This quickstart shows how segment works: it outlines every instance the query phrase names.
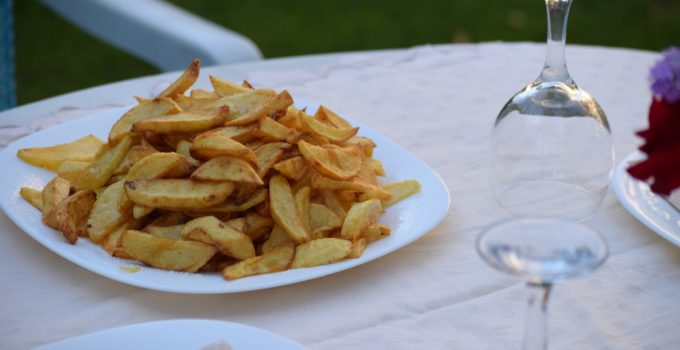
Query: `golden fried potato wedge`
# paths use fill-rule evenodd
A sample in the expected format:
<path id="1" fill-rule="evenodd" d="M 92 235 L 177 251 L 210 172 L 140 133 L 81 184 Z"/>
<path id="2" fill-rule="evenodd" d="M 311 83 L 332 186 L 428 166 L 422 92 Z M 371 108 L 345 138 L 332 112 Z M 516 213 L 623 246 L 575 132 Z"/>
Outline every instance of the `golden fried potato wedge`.
<path id="1" fill-rule="evenodd" d="M 253 124 L 241 125 L 229 126 L 215 129 L 211 130 L 211 132 L 220 134 L 240 143 L 245 144 L 255 139 L 256 137 L 253 133 L 258 123 L 251 123 Z"/>
<path id="2" fill-rule="evenodd" d="M 252 194 L 252 195 L 242 202 L 232 201 L 231 198 L 219 204 L 204 208 L 191 208 L 191 211 L 195 213 L 221 213 L 225 214 L 242 212 L 251 208 L 265 201 L 267 197 L 267 189 L 263 188 L 257 188 Z"/>
<path id="3" fill-rule="evenodd" d="M 286 90 L 278 94 L 271 90 L 267 90 L 257 89 L 238 94 L 225 97 L 212 104 L 217 106 L 228 105 L 230 109 L 230 120 L 224 125 L 243 125 L 255 122 L 266 116 L 273 115 L 281 111 L 285 112 L 288 107 L 293 104 L 293 99 Z"/>
<path id="4" fill-rule="evenodd" d="M 133 205 L 132 211 L 132 215 L 134 219 L 140 219 L 148 215 L 155 210 L 155 208 L 151 208 L 135 205 Z"/>
<path id="5" fill-rule="evenodd" d="M 158 97 L 167 97 L 172 98 L 178 95 L 182 95 L 186 91 L 194 84 L 198 77 L 200 72 L 200 60 L 194 59 L 178 79 L 160 93 Z"/>
<path id="6" fill-rule="evenodd" d="M 294 200 L 298 215 L 299 216 L 304 227 L 306 232 L 313 232 L 310 229 L 310 194 L 311 190 L 310 187 L 306 186 L 297 191 L 294 196 Z"/>
<path id="7" fill-rule="evenodd" d="M 383 189 L 387 191 L 392 194 L 392 197 L 382 203 L 386 206 L 390 206 L 420 191 L 420 183 L 416 180 L 411 179 L 411 180 L 400 181 L 398 182 L 393 182 L 383 186 Z"/>
<path id="8" fill-rule="evenodd" d="M 286 113 L 278 119 L 278 122 L 289 128 L 298 130 L 302 130 L 302 125 L 300 119 L 302 117 L 302 113 L 294 105 L 290 105 L 287 109 Z"/>
<path id="9" fill-rule="evenodd" d="M 374 190 L 375 186 L 368 183 L 363 182 L 356 178 L 352 178 L 351 180 L 338 180 L 327 177 L 315 172 L 311 172 L 310 182 L 312 188 L 326 190 L 349 190 L 359 192 L 364 192 Z"/>
<path id="10" fill-rule="evenodd" d="M 251 240 L 255 240 L 260 238 L 269 233 L 274 225 L 274 221 L 269 217 L 261 215 L 258 213 L 250 213 L 245 216 L 245 227 L 243 232 L 251 238 Z"/>
<path id="11" fill-rule="evenodd" d="M 142 231 L 153 235 L 159 237 L 172 239 L 176 240 L 183 239 L 181 233 L 185 225 L 181 224 L 179 225 L 167 226 L 163 226 L 147 225 Z"/>
<path id="12" fill-rule="evenodd" d="M 359 129 L 358 127 L 353 127 L 339 128 L 333 125 L 325 123 L 318 119 L 304 116 L 300 118 L 304 130 L 317 136 L 325 138 L 333 142 L 340 143 L 346 141 L 352 137 L 355 136 Z"/>
<path id="13" fill-rule="evenodd" d="M 127 174 L 131 167 L 139 161 L 147 156 L 159 151 L 156 148 L 149 144 L 145 142 L 143 144 L 135 145 L 130 148 L 124 159 L 114 172 L 114 176 L 115 175 Z"/>
<path id="14" fill-rule="evenodd" d="M 213 127 L 224 124 L 230 114 L 227 105 L 219 108 L 195 110 L 159 116 L 138 121 L 132 125 L 132 132 L 139 132 L 150 131 L 162 134 L 198 132 L 207 130 Z"/>
<path id="15" fill-rule="evenodd" d="M 352 252 L 352 242 L 343 239 L 331 238 L 320 238 L 297 246 L 294 258 L 290 268 L 297 268 L 318 266 L 332 263 L 345 258 Z"/>
<path id="16" fill-rule="evenodd" d="M 172 98 L 175 102 L 180 107 L 182 111 L 191 111 L 203 109 L 207 106 L 216 101 L 219 100 L 219 97 L 209 98 L 199 98 L 181 95 L 178 95 Z"/>
<path id="17" fill-rule="evenodd" d="M 132 139 L 129 137 L 125 137 L 114 146 L 104 145 L 97 156 L 97 158 L 78 174 L 77 178 L 72 183 L 75 188 L 79 190 L 86 189 L 94 190 L 103 186 L 107 183 L 115 171 L 124 159 L 132 144 Z"/>
<path id="18" fill-rule="evenodd" d="M 122 235 L 121 246 L 125 252 L 135 259 L 153 267 L 166 270 L 182 271 L 187 272 L 195 272 L 214 256 L 217 251 L 213 246 L 204 243 L 193 241 L 177 240 L 166 238 L 157 237 L 140 231 L 128 230 Z"/>
<path id="19" fill-rule="evenodd" d="M 201 89 L 192 89 L 189 95 L 191 98 L 200 99 L 216 99 L 220 97 L 217 93 Z"/>
<path id="20" fill-rule="evenodd" d="M 294 243 L 280 226 L 274 225 L 266 241 L 262 244 L 261 248 L 261 252 L 264 254 L 272 251 L 277 248 L 281 246 L 290 244 Z"/>
<path id="21" fill-rule="evenodd" d="M 176 152 L 184 156 L 187 161 L 194 167 L 197 167 L 201 165 L 200 161 L 192 157 L 191 154 L 190 149 L 191 151 L 192 142 L 185 140 L 179 140 L 176 147 Z"/>
<path id="22" fill-rule="evenodd" d="M 288 127 L 266 116 L 260 119 L 253 131 L 253 135 L 270 142 L 277 141 L 284 141 L 292 143 L 301 134 L 297 131 Z"/>
<path id="23" fill-rule="evenodd" d="M 386 176 L 386 173 L 383 166 L 381 161 L 377 159 L 372 159 L 370 164 L 371 168 L 372 169 L 375 176 Z"/>
<path id="24" fill-rule="evenodd" d="M 320 173 L 328 177 L 338 180 L 347 180 L 358 174 L 361 169 L 363 162 L 363 156 L 357 147 L 339 147 L 334 145 L 320 146 L 313 145 L 301 140 L 298 144 L 299 149 L 305 159 L 316 170 Z"/>
<path id="25" fill-rule="evenodd" d="M 201 159 L 208 159 L 220 156 L 236 156 L 255 163 L 255 155 L 252 150 L 240 143 L 228 137 L 216 132 L 210 131 L 197 136 L 192 143 L 190 151 L 192 156 Z"/>
<path id="26" fill-rule="evenodd" d="M 260 177 L 250 164 L 241 158 L 226 156 L 222 156 L 213 158 L 203 164 L 191 174 L 191 179 L 197 180 L 220 181 L 230 181 L 247 183 L 251 183 L 259 185 L 265 184 Z"/>
<path id="27" fill-rule="evenodd" d="M 226 81 L 214 76 L 210 75 L 209 79 L 214 91 L 218 96 L 222 97 L 229 96 L 246 92 L 247 92 L 253 89 L 239 85 Z"/>
<path id="28" fill-rule="evenodd" d="M 34 207 L 42 212 L 42 191 L 33 188 L 27 187 L 22 187 L 19 192 L 22 198 L 32 205 Z"/>
<path id="29" fill-rule="evenodd" d="M 247 259 L 255 256 L 255 249 L 253 244 L 248 236 L 232 228 L 213 216 L 204 216 L 190 221 L 185 224 L 181 232 L 181 236 L 185 239 L 201 242 L 215 246 L 220 253 L 241 260 Z"/>
<path id="30" fill-rule="evenodd" d="M 44 223 L 51 227 L 56 228 L 55 226 L 51 225 L 47 218 L 52 211 L 58 204 L 69 196 L 71 186 L 69 181 L 61 177 L 57 176 L 45 185 L 42 191 L 42 219 Z"/>
<path id="31" fill-rule="evenodd" d="M 234 189 L 234 185 L 229 182 L 199 182 L 186 179 L 155 179 L 153 180 L 147 180 L 127 181 L 125 184 L 125 190 L 129 199 L 137 205 L 154 208 L 179 209 L 197 209 L 211 207 L 224 201 Z"/>
<path id="32" fill-rule="evenodd" d="M 358 258 L 362 255 L 366 248 L 368 243 L 366 239 L 362 237 L 352 242 L 352 248 L 350 254 L 346 257 L 349 258 Z"/>
<path id="33" fill-rule="evenodd" d="M 339 129 L 351 129 L 352 125 L 344 119 L 334 112 L 324 106 L 320 106 L 317 110 L 314 116 L 315 119 L 325 122 Z"/>
<path id="34" fill-rule="evenodd" d="M 291 147 L 288 143 L 280 142 L 274 142 L 272 143 L 268 143 L 258 147 L 254 153 L 256 159 L 256 163 L 258 168 L 258 175 L 262 177 L 267 174 L 273 165 L 277 163 L 284 155 L 285 151 Z"/>
<path id="35" fill-rule="evenodd" d="M 280 175 L 274 175 L 270 180 L 269 185 L 269 189 L 271 212 L 274 221 L 287 233 L 290 238 L 298 244 L 309 241 L 309 234 L 306 229 L 304 224 L 297 211 L 294 200 L 291 188 L 286 178 Z"/>
<path id="36" fill-rule="evenodd" d="M 96 198 L 94 191 L 90 190 L 79 191 L 60 202 L 49 214 L 46 220 L 50 225 L 54 227 L 62 233 L 69 243 L 73 244 L 77 241 L 78 237 L 86 234 L 86 225 L 88 216 L 92 208 Z"/>
<path id="37" fill-rule="evenodd" d="M 365 228 L 360 235 L 361 237 L 366 239 L 369 243 L 388 236 L 391 234 L 391 229 L 385 225 L 378 223 L 374 223 Z"/>
<path id="38" fill-rule="evenodd" d="M 345 146 L 354 146 L 360 148 L 363 152 L 365 156 L 369 158 L 373 156 L 373 152 L 377 145 L 370 139 L 363 137 L 359 136 L 355 136 L 344 142 Z"/>
<path id="39" fill-rule="evenodd" d="M 334 212 L 326 206 L 322 204 L 316 203 L 311 203 L 309 212 L 310 224 L 310 229 L 312 233 L 330 230 L 340 227 L 343 223 L 340 217 Z"/>
<path id="40" fill-rule="evenodd" d="M 103 250 L 107 252 L 110 256 L 117 256 L 116 253 L 117 251 L 119 255 L 125 255 L 122 252 L 122 248 L 120 248 L 120 242 L 122 238 L 123 233 L 128 230 L 128 222 L 123 222 L 111 231 L 104 239 L 100 244 Z"/>
<path id="41" fill-rule="evenodd" d="M 223 271 L 223 277 L 228 280 L 233 280 L 244 277 L 275 272 L 286 270 L 290 265 L 293 259 L 295 252 L 295 246 L 291 243 L 279 247 L 262 255 L 247 259 L 233 265 L 226 267 Z"/>
<path id="42" fill-rule="evenodd" d="M 354 204 L 349 211 L 346 216 L 341 229 L 340 236 L 346 239 L 353 240 L 357 239 L 365 228 L 371 224 L 375 223 L 378 219 L 382 211 L 382 206 L 380 200 L 372 199 L 367 201 Z"/>
<path id="43" fill-rule="evenodd" d="M 116 144 L 131 132 L 133 124 L 142 120 L 152 118 L 163 115 L 178 113 L 182 110 L 171 98 L 157 98 L 156 99 L 141 103 L 137 105 L 124 114 L 113 126 L 110 131 L 108 139 L 110 144 Z"/>
<path id="44" fill-rule="evenodd" d="M 44 168 L 53 172 L 57 172 L 61 163 L 65 161 L 75 161 L 88 162 L 92 161 L 104 143 L 104 142 L 91 135 L 89 135 L 69 143 L 61 144 L 49 147 L 28 148 L 18 150 L 17 157 L 32 165 Z"/>
<path id="45" fill-rule="evenodd" d="M 170 173 L 176 168 L 182 166 L 189 166 L 185 157 L 180 154 L 173 152 L 156 152 L 144 158 L 133 165 L 128 172 L 126 177 L 126 181 L 145 180 L 149 180 L 164 177 Z"/>
<path id="46" fill-rule="evenodd" d="M 298 181 L 302 178 L 307 171 L 307 163 L 302 156 L 296 156 L 279 162 L 274 165 L 273 168 L 283 175 L 292 180 Z"/>
<path id="47" fill-rule="evenodd" d="M 93 242 L 97 243 L 101 242 L 104 238 L 131 216 L 130 207 L 125 207 L 120 205 L 124 200 L 124 181 L 119 181 L 109 186 L 99 195 L 98 195 L 90 213 L 87 223 L 87 230 L 88 236 Z"/>
<path id="48" fill-rule="evenodd" d="M 57 171 L 57 175 L 72 182 L 77 181 L 80 175 L 90 164 L 90 162 L 78 161 L 74 161 L 66 160 L 61 163 Z"/>
<path id="49" fill-rule="evenodd" d="M 190 218 L 182 212 L 174 211 L 166 211 L 154 219 L 149 225 L 160 226 L 170 226 L 183 224 L 187 222 Z"/>
<path id="50" fill-rule="evenodd" d="M 351 206 L 345 202 L 337 195 L 336 191 L 330 190 L 323 190 L 322 193 L 323 201 L 328 208 L 333 211 L 340 220 L 343 222 L 347 212 Z"/>

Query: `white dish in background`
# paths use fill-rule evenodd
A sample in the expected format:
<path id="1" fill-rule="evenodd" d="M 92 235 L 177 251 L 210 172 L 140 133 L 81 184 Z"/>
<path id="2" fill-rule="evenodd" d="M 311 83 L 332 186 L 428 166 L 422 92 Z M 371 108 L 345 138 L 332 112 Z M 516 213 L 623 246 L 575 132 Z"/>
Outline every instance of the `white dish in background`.
<path id="1" fill-rule="evenodd" d="M 382 161 L 388 175 L 384 182 L 409 179 L 416 179 L 423 185 L 420 192 L 387 209 L 380 221 L 393 229 L 391 236 L 370 244 L 360 258 L 346 260 L 328 265 L 310 268 L 298 269 L 228 281 L 217 273 L 201 273 L 195 274 L 166 271 L 142 266 L 138 263 L 109 256 L 103 249 L 86 239 L 79 239 L 75 245 L 69 244 L 60 233 L 44 225 L 39 212 L 19 196 L 19 188 L 26 186 L 41 188 L 55 175 L 45 170 L 29 165 L 15 156 L 18 149 L 30 147 L 42 147 L 72 141 L 90 133 L 106 141 L 110 127 L 129 107 L 104 111 L 32 134 L 13 143 L 0 153 L 0 161 L 4 168 L 0 175 L 0 205 L 8 217 L 30 236 L 49 249 L 79 266 L 117 281 L 140 287 L 168 292 L 206 294 L 241 292 L 268 288 L 296 283 L 328 275 L 366 263 L 403 247 L 421 237 L 434 228 L 444 217 L 450 205 L 449 191 L 442 180 L 431 168 L 394 142 L 355 121 L 349 121 L 360 128 L 359 135 L 370 137 L 378 145 L 373 156 Z M 129 269 L 134 266 L 139 266 L 140 270 L 134 269 Z"/>
<path id="2" fill-rule="evenodd" d="M 262 329 L 230 322 L 192 319 L 181 319 L 143 323 L 115 328 L 96 332 L 60 341 L 36 348 L 36 350 L 60 350 L 83 349 L 112 350 L 131 349 L 198 350 L 255 350 L 266 349 L 289 350 L 305 350 L 303 346 L 288 339 Z"/>
<path id="3" fill-rule="evenodd" d="M 648 184 L 644 182 L 631 177 L 626 170 L 630 165 L 637 161 L 644 159 L 644 155 L 639 152 L 633 152 L 627 156 L 616 166 L 612 180 L 612 187 L 622 205 L 637 219 L 649 228 L 664 238 L 676 245 L 680 247 L 680 212 L 665 199 L 652 192 Z"/>

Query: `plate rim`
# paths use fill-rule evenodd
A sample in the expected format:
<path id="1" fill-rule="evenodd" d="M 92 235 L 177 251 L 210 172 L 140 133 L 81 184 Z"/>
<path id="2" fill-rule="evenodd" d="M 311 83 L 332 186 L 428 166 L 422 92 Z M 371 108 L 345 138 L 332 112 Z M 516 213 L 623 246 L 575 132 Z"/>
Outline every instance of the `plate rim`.
<path id="1" fill-rule="evenodd" d="M 636 179 L 629 175 L 625 169 L 631 162 L 645 158 L 642 152 L 636 150 L 628 154 L 617 164 L 611 181 L 611 185 L 616 195 L 618 200 L 627 211 L 640 222 L 658 235 L 667 240 L 675 245 L 680 247 L 680 232 L 676 233 L 668 230 L 663 226 L 653 220 L 652 216 L 645 211 L 635 207 L 633 203 L 644 199 L 645 198 L 636 199 L 632 198 L 625 188 L 628 183 L 634 184 L 637 191 L 641 189 L 649 190 L 649 186 L 646 182 Z M 676 212 L 675 208 L 672 208 L 670 204 L 665 202 L 665 199 L 661 199 L 662 206 L 667 206 L 670 212 Z M 653 193 L 652 193 L 653 196 L 659 196 Z M 680 221 L 680 214 L 678 218 Z"/>
<path id="2" fill-rule="evenodd" d="M 444 201 L 438 206 L 432 221 L 422 228 L 423 234 L 409 236 L 387 251 L 365 259 L 346 260 L 318 267 L 326 271 L 315 270 L 307 267 L 306 274 L 287 278 L 264 281 L 258 287 L 243 286 L 239 288 L 224 288 L 198 289 L 187 288 L 183 285 L 173 286 L 168 284 L 160 285 L 156 282 L 148 282 L 141 279 L 119 274 L 107 267 L 89 263 L 84 255 L 73 254 L 52 246 L 52 242 L 38 232 L 33 233 L 30 225 L 21 217 L 19 212 L 11 209 L 12 198 L 0 198 L 0 207 L 7 217 L 24 233 L 50 251 L 79 267 L 115 281 L 140 288 L 178 294 L 229 294 L 268 289 L 307 281 L 332 275 L 370 262 L 390 254 L 410 244 L 426 235 L 444 220 L 451 207 L 451 199 L 450 190 L 441 176 L 431 167 L 396 142 L 372 129 L 362 123 L 350 118 L 345 119 L 364 130 L 376 135 L 380 138 L 379 146 L 388 144 L 389 148 L 393 148 L 417 162 L 431 176 L 439 191 L 438 196 Z M 101 111 L 43 129 L 14 141 L 0 152 L 0 160 L 18 159 L 14 153 L 20 144 L 33 137 L 38 137 L 44 133 L 50 133 L 53 128 L 64 128 L 68 125 L 96 118 L 102 115 L 125 113 L 132 105 L 126 105 Z M 20 188 L 11 188 L 9 193 L 16 194 Z M 125 261 L 119 258 L 110 257 L 115 260 Z M 177 273 L 170 271 L 163 271 L 169 273 Z M 224 286 L 228 286 L 227 280 Z"/>
<path id="3" fill-rule="evenodd" d="M 98 330 L 58 340 L 38 346 L 32 349 L 39 350 L 49 350 L 55 347 L 67 345 L 72 342 L 88 338 L 96 338 L 106 334 L 137 329 L 141 330 L 150 326 L 158 326 L 166 324 L 178 324 L 183 326 L 187 324 L 210 324 L 214 326 L 219 326 L 240 329 L 245 329 L 262 334 L 277 340 L 277 341 L 286 343 L 290 346 L 295 346 L 302 350 L 308 349 L 305 346 L 291 339 L 263 328 L 237 322 L 215 319 L 187 318 L 180 318 L 176 319 L 167 319 L 127 324 Z"/>

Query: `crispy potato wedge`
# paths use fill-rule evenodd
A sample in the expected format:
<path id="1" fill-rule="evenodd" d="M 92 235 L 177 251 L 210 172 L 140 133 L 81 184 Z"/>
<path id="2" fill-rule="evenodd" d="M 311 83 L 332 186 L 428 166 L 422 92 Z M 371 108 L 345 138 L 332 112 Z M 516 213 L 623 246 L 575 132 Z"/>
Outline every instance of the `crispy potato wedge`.
<path id="1" fill-rule="evenodd" d="M 42 219 L 44 223 L 51 227 L 56 228 L 55 225 L 51 224 L 47 219 L 52 211 L 58 204 L 69 196 L 71 186 L 69 181 L 61 177 L 57 176 L 45 185 L 42 191 Z"/>
<path id="2" fill-rule="evenodd" d="M 139 161 L 147 156 L 159 151 L 156 148 L 147 143 L 143 143 L 145 144 L 135 145 L 130 148 L 124 159 L 114 172 L 114 175 L 118 175 L 127 174 L 131 167 Z"/>
<path id="3" fill-rule="evenodd" d="M 373 156 L 373 152 L 377 145 L 370 139 L 363 137 L 359 136 L 355 136 L 343 143 L 347 146 L 354 146 L 360 148 L 364 153 L 365 157 L 369 157 L 369 158 Z"/>
<path id="4" fill-rule="evenodd" d="M 178 167 L 183 166 L 190 166 L 187 161 L 185 157 L 180 154 L 172 152 L 156 152 L 144 158 L 133 165 L 128 172 L 126 177 L 126 181 L 144 180 L 148 180 L 165 177 Z"/>
<path id="5" fill-rule="evenodd" d="M 361 169 L 363 162 L 363 156 L 358 148 L 354 147 L 339 147 L 334 145 L 320 146 L 316 146 L 301 140 L 298 144 L 299 149 L 305 159 L 316 170 L 320 173 L 328 177 L 339 180 L 347 180 L 358 174 Z"/>
<path id="6" fill-rule="evenodd" d="M 278 94 L 272 90 L 256 89 L 258 90 L 250 90 L 246 92 L 224 97 L 212 103 L 211 106 L 222 106 L 227 105 L 230 109 L 230 116 L 229 121 L 224 125 L 243 125 L 255 122 L 266 116 L 273 115 L 280 111 L 285 111 L 289 106 L 293 104 L 293 99 L 286 90 Z"/>
<path id="7" fill-rule="evenodd" d="M 317 136 L 322 137 L 336 143 L 340 143 L 346 141 L 352 137 L 354 137 L 360 128 L 354 127 L 339 128 L 331 124 L 325 123 L 318 119 L 304 116 L 301 119 L 303 129 L 308 132 Z"/>
<path id="8" fill-rule="evenodd" d="M 307 164 L 302 156 L 296 156 L 279 162 L 274 165 L 273 168 L 283 175 L 292 180 L 298 181 L 303 177 L 307 170 Z"/>
<path id="9" fill-rule="evenodd" d="M 245 226 L 243 232 L 251 238 L 251 240 L 255 240 L 260 238 L 269 233 L 274 225 L 274 221 L 269 217 L 261 215 L 255 212 L 245 215 Z"/>
<path id="10" fill-rule="evenodd" d="M 144 119 L 134 123 L 132 126 L 132 132 L 139 132 L 150 131 L 163 134 L 176 133 L 187 133 L 204 131 L 216 126 L 222 125 L 227 119 L 229 115 L 229 110 L 227 106 L 218 108 L 194 110 L 186 112 L 157 116 L 152 118 Z"/>
<path id="11" fill-rule="evenodd" d="M 88 167 L 78 173 L 77 179 L 71 183 L 78 190 L 89 189 L 94 190 L 103 186 L 107 183 L 120 164 L 124 159 L 132 144 L 132 139 L 128 137 L 124 137 L 119 143 L 112 147 L 104 145 L 94 161 L 88 165 Z"/>
<path id="12" fill-rule="evenodd" d="M 374 223 L 365 228 L 360 235 L 362 237 L 366 239 L 369 243 L 385 237 L 391 235 L 391 229 L 383 224 L 378 223 Z"/>
<path id="13" fill-rule="evenodd" d="M 169 114 L 179 113 L 181 109 L 171 98 L 158 98 L 138 104 L 122 116 L 113 126 L 109 133 L 109 144 L 116 144 L 131 132 L 133 124 L 142 120 Z"/>
<path id="14" fill-rule="evenodd" d="M 210 131 L 197 136 L 193 142 L 190 151 L 192 156 L 201 159 L 208 159 L 220 156 L 236 156 L 255 163 L 255 155 L 252 150 L 240 143 L 220 133 Z"/>
<path id="15" fill-rule="evenodd" d="M 101 243 L 100 242 L 102 249 L 112 256 L 117 256 L 115 252 L 118 252 L 118 256 L 123 255 L 127 257 L 122 251 L 122 248 L 120 248 L 120 242 L 122 238 L 123 233 L 128 230 L 128 222 L 123 222 L 111 231 Z"/>
<path id="16" fill-rule="evenodd" d="M 304 224 L 297 211 L 293 197 L 292 191 L 287 180 L 282 175 L 275 175 L 270 179 L 269 186 L 271 213 L 274 220 L 288 235 L 292 240 L 299 244 L 309 241 L 309 234 L 306 229 Z"/>
<path id="17" fill-rule="evenodd" d="M 135 205 L 133 205 L 132 211 L 132 215 L 134 219 L 140 219 L 148 215 L 155 210 L 155 208 L 151 208 Z"/>
<path id="18" fill-rule="evenodd" d="M 72 182 L 77 181 L 82 172 L 90 165 L 90 162 L 65 160 L 61 163 L 57 171 L 57 175 Z"/>
<path id="19" fill-rule="evenodd" d="M 242 202 L 233 201 L 230 199 L 214 206 L 203 208 L 192 208 L 192 212 L 201 214 L 202 213 L 235 213 L 242 212 L 256 206 L 266 200 L 267 196 L 267 190 L 264 188 L 258 188 L 252 195 Z"/>
<path id="20" fill-rule="evenodd" d="M 257 173 L 248 162 L 240 158 L 228 156 L 222 156 L 213 158 L 203 164 L 191 174 L 191 179 L 197 180 L 220 181 L 230 181 L 248 183 L 253 183 L 259 185 L 265 184 Z"/>
<path id="21" fill-rule="evenodd" d="M 294 243 L 285 232 L 285 231 L 278 226 L 274 225 L 266 241 L 262 244 L 261 248 L 261 252 L 264 254 L 272 251 L 277 248 L 281 246 L 290 244 L 294 244 Z"/>
<path id="22" fill-rule="evenodd" d="M 219 97 L 211 98 L 199 98 L 181 95 L 178 95 L 172 98 L 177 104 L 181 109 L 181 110 L 186 112 L 191 111 L 198 110 L 206 108 L 206 106 L 219 100 Z"/>
<path id="23" fill-rule="evenodd" d="M 383 186 L 383 189 L 387 191 L 392 194 L 392 197 L 382 203 L 386 206 L 390 206 L 420 191 L 420 183 L 416 180 L 404 180 L 406 181 L 393 182 Z"/>
<path id="24" fill-rule="evenodd" d="M 334 112 L 324 106 L 320 106 L 317 110 L 314 116 L 315 119 L 325 122 L 339 129 L 351 129 L 352 125 L 344 119 Z"/>
<path id="25" fill-rule="evenodd" d="M 290 268 L 312 267 L 329 264 L 345 258 L 352 252 L 352 242 L 343 239 L 331 238 L 320 238 L 322 239 L 313 240 L 297 246 L 294 258 Z"/>
<path id="26" fill-rule="evenodd" d="M 375 176 L 386 176 L 386 173 L 384 168 L 380 160 L 376 159 L 372 159 L 370 164 L 372 169 Z"/>
<path id="27" fill-rule="evenodd" d="M 185 140 L 180 140 L 177 144 L 176 148 L 176 152 L 184 156 L 187 161 L 194 167 L 197 167 L 201 165 L 200 161 L 192 157 L 191 154 L 190 149 L 191 151 L 192 142 Z"/>
<path id="28" fill-rule="evenodd" d="M 87 230 L 88 236 L 93 242 L 98 243 L 105 239 L 107 235 L 119 226 L 131 216 L 130 207 L 125 207 L 120 205 L 124 200 L 124 181 L 119 181 L 109 186 L 99 195 L 98 195 L 90 213 L 87 223 Z"/>
<path id="29" fill-rule="evenodd" d="M 50 212 L 46 221 L 50 223 L 50 226 L 54 227 L 62 233 L 69 243 L 73 244 L 77 241 L 78 237 L 86 234 L 86 225 L 88 216 L 92 208 L 96 198 L 94 191 L 90 190 L 76 191 L 76 193 L 63 200 Z"/>
<path id="30" fill-rule="evenodd" d="M 334 212 L 326 206 L 322 204 L 316 203 L 311 203 L 309 210 L 310 225 L 310 229 L 312 233 L 317 233 L 323 231 L 331 230 L 340 227 L 343 223 L 341 218 Z"/>
<path id="31" fill-rule="evenodd" d="M 359 258 L 363 253 L 367 246 L 368 242 L 365 238 L 362 237 L 352 242 L 352 248 L 350 254 L 346 257 L 351 258 Z"/>
<path id="32" fill-rule="evenodd" d="M 201 89 L 192 89 L 189 95 L 191 98 L 200 99 L 216 99 L 220 97 L 217 93 Z"/>
<path id="33" fill-rule="evenodd" d="M 279 247 L 262 255 L 247 259 L 233 265 L 226 267 L 223 271 L 223 277 L 228 280 L 233 280 L 244 277 L 275 272 L 286 270 L 290 265 L 293 259 L 295 252 L 295 246 L 291 243 Z"/>
<path id="34" fill-rule="evenodd" d="M 178 240 L 182 238 L 181 233 L 185 225 L 181 224 L 180 225 L 166 226 L 162 226 L 148 225 L 141 231 L 151 234 L 155 236 L 160 237 Z"/>
<path id="35" fill-rule="evenodd" d="M 258 147 L 254 153 L 256 159 L 256 163 L 258 170 L 258 175 L 262 177 L 267 174 L 272 167 L 282 158 L 286 150 L 291 147 L 289 144 L 281 142 L 276 142 L 272 143 L 268 143 Z"/>
<path id="36" fill-rule="evenodd" d="M 182 95 L 194 84 L 198 77 L 200 72 L 200 60 L 194 59 L 178 79 L 160 93 L 158 97 L 167 97 L 172 98 L 178 95 Z"/>
<path id="37" fill-rule="evenodd" d="M 327 207 L 335 213 L 341 221 L 344 221 L 347 212 L 351 206 L 346 203 L 340 198 L 338 196 L 336 192 L 332 190 L 323 190 L 322 193 L 323 201 Z"/>
<path id="38" fill-rule="evenodd" d="M 299 137 L 300 133 L 293 129 L 287 127 L 269 117 L 264 116 L 260 119 L 252 133 L 256 136 L 268 142 L 281 141 L 292 142 Z"/>
<path id="39" fill-rule="evenodd" d="M 255 249 L 253 244 L 248 236 L 232 228 L 213 216 L 204 216 L 190 221 L 185 224 L 181 232 L 181 236 L 186 239 L 197 241 L 212 245 L 216 247 L 220 253 L 241 260 L 247 259 L 255 256 Z"/>
<path id="40" fill-rule="evenodd" d="M 245 144 L 255 139 L 256 137 L 253 133 L 258 123 L 251 123 L 253 124 L 242 125 L 228 126 L 211 130 L 211 132 L 220 134 L 240 143 Z"/>
<path id="41" fill-rule="evenodd" d="M 354 240 L 358 238 L 363 230 L 371 224 L 375 223 L 378 219 L 382 211 L 382 206 L 380 200 L 372 199 L 367 201 L 354 204 L 349 211 L 346 216 L 341 229 L 340 236 L 345 239 Z"/>
<path id="42" fill-rule="evenodd" d="M 204 243 L 193 241 L 177 240 L 166 238 L 158 237 L 140 231 L 128 230 L 122 235 L 121 246 L 127 254 L 136 260 L 140 261 L 152 267 L 168 270 L 191 272 L 195 272 L 214 256 L 217 251 L 213 246 Z"/>
<path id="43" fill-rule="evenodd" d="M 222 97 L 229 96 L 246 92 L 247 92 L 253 89 L 246 87 L 239 85 L 226 81 L 214 76 L 210 75 L 209 79 L 214 91 L 218 96 Z"/>
<path id="44" fill-rule="evenodd" d="M 75 161 L 88 162 L 92 161 L 104 142 L 91 135 L 89 135 L 69 143 L 61 144 L 49 147 L 28 148 L 18 150 L 17 157 L 32 165 L 44 168 L 53 172 L 57 172 L 61 163 L 65 161 Z"/>
<path id="45" fill-rule="evenodd" d="M 371 184 L 364 182 L 357 178 L 353 178 L 350 180 L 338 180 L 327 177 L 315 172 L 311 172 L 310 171 L 311 175 L 310 179 L 312 188 L 326 190 L 349 190 L 359 192 L 364 192 L 374 190 L 375 186 Z"/>
<path id="46" fill-rule="evenodd" d="M 125 191 L 129 199 L 137 205 L 153 208 L 180 209 L 197 209 L 211 207 L 224 201 L 234 189 L 234 185 L 229 182 L 199 182 L 186 179 L 155 179 L 153 180 L 145 180 L 129 181 L 125 182 Z"/>
<path id="47" fill-rule="evenodd" d="M 310 229 L 310 195 L 311 189 L 307 186 L 302 188 L 295 193 L 294 200 L 298 215 L 304 227 L 306 232 L 312 232 Z"/>
<path id="48" fill-rule="evenodd" d="M 42 212 L 42 191 L 33 188 L 27 187 L 22 187 L 19 192 L 22 198 L 28 202 L 37 209 Z"/>

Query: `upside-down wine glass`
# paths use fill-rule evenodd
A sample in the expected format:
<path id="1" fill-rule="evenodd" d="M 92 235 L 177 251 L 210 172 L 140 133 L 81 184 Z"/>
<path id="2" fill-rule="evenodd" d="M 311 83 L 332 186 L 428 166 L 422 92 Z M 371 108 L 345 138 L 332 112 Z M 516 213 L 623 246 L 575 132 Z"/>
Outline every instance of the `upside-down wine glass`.
<path id="1" fill-rule="evenodd" d="M 544 66 L 539 77 L 511 98 L 498 115 L 491 136 L 489 177 L 497 201 L 504 210 L 513 216 L 534 215 L 556 216 L 581 221 L 595 214 L 607 190 L 614 159 L 610 129 L 605 114 L 592 96 L 577 86 L 568 73 L 565 61 L 565 47 L 567 20 L 572 0 L 545 0 L 548 19 L 547 53 Z"/>
<path id="2" fill-rule="evenodd" d="M 560 218 L 541 217 L 537 218 L 526 217 L 507 220 L 490 226 L 480 234 L 477 240 L 477 249 L 480 256 L 490 265 L 504 272 L 515 275 L 526 281 L 530 291 L 528 306 L 528 312 L 523 345 L 523 350 L 547 350 L 547 306 L 553 283 L 557 281 L 585 275 L 593 271 L 603 264 L 608 255 L 607 243 L 596 231 L 583 224 Z"/>

